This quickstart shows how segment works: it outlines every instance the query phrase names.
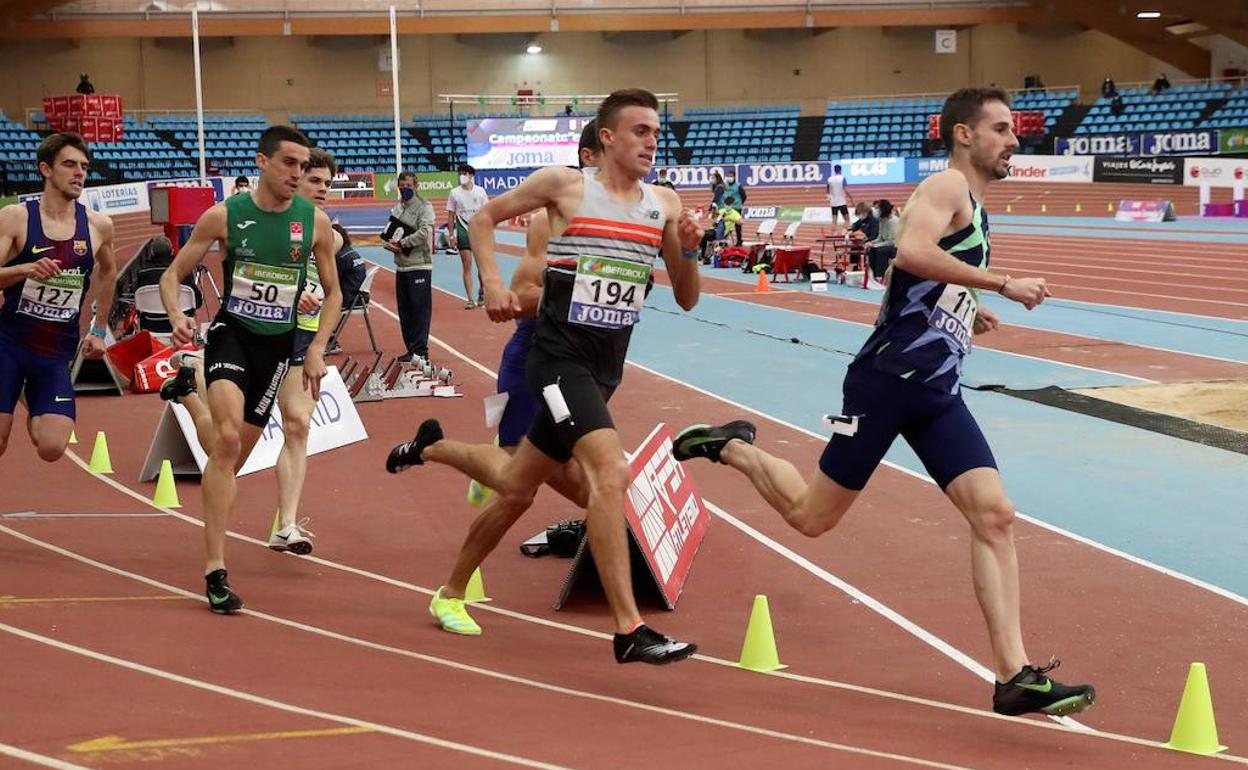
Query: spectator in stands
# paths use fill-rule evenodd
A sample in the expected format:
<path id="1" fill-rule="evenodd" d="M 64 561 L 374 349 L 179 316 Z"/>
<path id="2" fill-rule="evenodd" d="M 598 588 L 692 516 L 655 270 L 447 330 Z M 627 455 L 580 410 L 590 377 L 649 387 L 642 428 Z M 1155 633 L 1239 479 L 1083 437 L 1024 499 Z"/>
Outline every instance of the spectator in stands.
<path id="1" fill-rule="evenodd" d="M 251 189 L 249 177 L 245 175 L 238 175 L 234 181 L 233 187 L 231 191 L 230 197 L 242 193 L 249 193 Z"/>
<path id="2" fill-rule="evenodd" d="M 718 209 L 722 207 L 725 193 L 725 185 L 724 180 L 719 171 L 713 172 L 711 188 L 713 208 Z"/>
<path id="3" fill-rule="evenodd" d="M 1163 72 L 1157 77 L 1152 86 L 1151 93 L 1153 95 L 1157 95 L 1171 88 L 1171 84 L 1166 74 Z"/>
<path id="4" fill-rule="evenodd" d="M 396 181 L 400 199 L 391 211 L 390 222 L 383 234 L 384 247 L 394 254 L 396 265 L 396 300 L 402 334 L 406 350 L 403 359 L 410 362 L 416 355 L 428 359 L 428 343 L 432 311 L 432 248 L 435 217 L 433 206 L 418 194 L 416 175 L 410 171 L 402 171 Z"/>
<path id="5" fill-rule="evenodd" d="M 666 168 L 660 168 L 657 173 L 657 178 L 654 184 L 658 186 L 666 187 L 673 190 L 676 189 L 674 185 L 668 178 L 667 173 L 668 173 Z"/>
<path id="6" fill-rule="evenodd" d="M 1117 95 L 1118 93 L 1114 80 L 1110 77 L 1106 77 L 1101 86 L 1101 95 L 1106 98 L 1111 98 Z"/>
<path id="7" fill-rule="evenodd" d="M 743 185 L 739 182 L 734 169 L 729 169 L 725 175 L 724 190 L 724 203 L 735 209 L 738 215 L 734 224 L 735 240 L 735 246 L 742 246 L 743 232 L 741 221 L 743 208 L 747 195 Z"/>
<path id="8" fill-rule="evenodd" d="M 1120 94 L 1115 93 L 1112 97 L 1110 105 L 1111 113 L 1115 116 L 1121 116 L 1125 111 L 1125 104 L 1123 98 Z"/>
<path id="9" fill-rule="evenodd" d="M 80 81 L 76 88 L 76 92 L 79 94 L 95 94 L 95 87 L 90 81 L 87 73 L 80 73 Z"/>

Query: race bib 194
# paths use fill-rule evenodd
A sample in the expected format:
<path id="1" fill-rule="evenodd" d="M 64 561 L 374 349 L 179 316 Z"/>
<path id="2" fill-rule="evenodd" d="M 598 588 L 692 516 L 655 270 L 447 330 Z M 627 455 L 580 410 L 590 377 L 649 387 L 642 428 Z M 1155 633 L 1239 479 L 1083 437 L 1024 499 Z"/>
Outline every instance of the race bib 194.
<path id="1" fill-rule="evenodd" d="M 956 342 L 964 355 L 970 351 L 973 325 L 978 306 L 976 298 L 972 290 L 962 286 L 950 284 L 943 291 L 932 313 L 929 323 L 934 328 Z"/>
<path id="2" fill-rule="evenodd" d="M 577 269 L 569 312 L 569 319 L 572 323 L 611 329 L 627 328 L 637 323 L 645 297 L 645 289 L 652 269 L 649 265 L 627 260 L 602 257 L 579 256 L 577 262 Z"/>
<path id="3" fill-rule="evenodd" d="M 266 265 L 240 261 L 235 264 L 232 281 L 232 291 L 227 303 L 227 311 L 240 318 L 263 322 L 278 323 L 290 323 L 295 309 L 301 271 L 297 268 Z"/>
<path id="4" fill-rule="evenodd" d="M 30 278 L 25 279 L 18 307 L 18 312 L 43 320 L 58 322 L 71 322 L 77 318 L 82 299 L 86 276 L 82 274 L 64 272 L 45 280 Z"/>

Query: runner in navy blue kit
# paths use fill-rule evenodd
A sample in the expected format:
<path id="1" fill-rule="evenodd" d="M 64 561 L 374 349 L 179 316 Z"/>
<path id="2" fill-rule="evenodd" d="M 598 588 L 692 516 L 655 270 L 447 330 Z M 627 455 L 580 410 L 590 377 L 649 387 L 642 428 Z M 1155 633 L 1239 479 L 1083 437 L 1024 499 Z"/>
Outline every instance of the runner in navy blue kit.
<path id="1" fill-rule="evenodd" d="M 667 638 L 643 624 L 633 596 L 623 503 L 631 473 L 606 403 L 620 382 L 632 326 L 639 318 L 652 265 L 662 255 L 677 303 L 687 311 L 696 304 L 700 291 L 697 257 L 702 231 L 674 191 L 642 183 L 654 164 L 660 127 L 655 96 L 637 88 L 612 93 L 600 106 L 597 117 L 602 153 L 599 169 L 541 168 L 514 189 L 488 202 L 469 224 L 470 235 L 486 294 L 486 312 L 495 323 L 513 319 L 522 311 L 516 294 L 502 284 L 494 253 L 494 228 L 499 222 L 546 207 L 553 235 L 548 248 L 543 300 L 525 374 L 531 391 L 539 397 L 540 411 L 496 483 L 497 496 L 473 523 L 446 584 L 435 595 L 429 609 L 446 631 L 478 635 L 482 630 L 465 612 L 462 598 L 469 576 L 531 504 L 537 489 L 574 456 L 581 463 L 590 493 L 586 510 L 587 538 L 615 621 L 614 651 L 617 662 L 671 663 L 689 657 L 697 646 Z M 413 465 L 424 447 L 420 434 L 396 460 Z"/>
<path id="2" fill-rule="evenodd" d="M 497 392 L 508 396 L 498 427 L 497 444 L 475 444 L 434 437 L 443 435 L 438 420 L 427 420 L 419 427 L 417 441 L 423 447 L 415 460 L 449 465 L 470 477 L 468 500 L 479 508 L 484 505 L 510 457 L 523 439 L 539 410 L 539 403 L 530 390 L 526 378 L 526 363 L 536 330 L 550 235 L 549 218 L 544 208 L 531 215 L 526 234 L 525 253 L 512 278 L 511 289 L 518 297 L 522 310 L 514 333 L 505 345 L 498 369 Z M 583 509 L 587 504 L 588 498 L 579 464 L 574 458 L 554 473 L 546 483 Z M 601 148 L 598 142 L 596 120 L 591 120 L 583 129 L 578 149 L 580 168 L 596 167 Z M 406 468 L 401 458 L 409 456 L 406 443 L 393 449 L 386 468 L 393 473 Z"/>
<path id="3" fill-rule="evenodd" d="M 828 418 L 833 434 L 814 472 L 806 482 L 792 465 L 752 445 L 752 426 L 740 421 L 717 427 L 698 425 L 684 429 L 673 442 L 677 459 L 703 457 L 726 464 L 747 476 L 762 496 L 795 529 L 813 538 L 837 526 L 899 434 L 911 445 L 930 474 L 971 525 L 973 583 L 988 629 L 996 676 L 993 710 L 1006 714 L 1038 712 L 1054 715 L 1076 713 L 1092 705 L 1096 694 L 1090 685 L 1066 686 L 1045 676 L 1058 663 L 1033 667 L 1025 651 L 1021 631 L 1018 568 L 1013 536 L 1014 507 L 1005 493 L 991 450 L 959 394 L 962 363 L 971 348 L 971 336 L 997 328 L 997 315 L 979 303 L 979 290 L 991 290 L 1032 310 L 1049 295 L 1043 278 L 1016 278 L 988 270 L 990 246 L 987 217 L 982 205 L 988 183 L 1008 176 L 1008 161 L 1017 146 L 1007 94 L 996 89 L 963 89 L 946 99 L 940 119 L 941 136 L 950 154 L 949 169 L 926 179 L 914 192 L 901 219 L 897 257 L 886 276 L 887 288 L 875 329 L 851 365 L 845 379 L 843 415 Z"/>
<path id="4" fill-rule="evenodd" d="M 95 278 L 97 318 L 108 319 L 114 296 L 117 269 L 113 253 L 113 223 L 108 216 L 89 210 L 77 201 L 83 190 L 90 161 L 89 149 L 78 134 L 58 132 L 45 138 L 36 152 L 37 166 L 45 181 L 40 198 L 0 209 L 0 288 L 5 296 L 0 311 L 0 455 L 6 450 L 17 403 L 24 390 L 28 417 L 27 430 L 40 458 L 50 463 L 63 457 L 77 416 L 69 367 L 80 345 L 88 359 L 103 356 L 106 320 L 93 324 L 87 337 L 80 343 L 80 314 L 91 283 Z"/>

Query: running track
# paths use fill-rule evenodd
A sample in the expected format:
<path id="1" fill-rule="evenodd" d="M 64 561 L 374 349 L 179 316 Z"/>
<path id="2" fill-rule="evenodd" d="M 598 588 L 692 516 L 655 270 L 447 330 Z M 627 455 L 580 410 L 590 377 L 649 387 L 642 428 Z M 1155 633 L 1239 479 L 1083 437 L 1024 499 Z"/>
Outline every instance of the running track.
<path id="1" fill-rule="evenodd" d="M 40 464 L 19 432 L 3 461 L 9 469 L 0 510 L 133 514 L 106 518 L 0 518 L 0 596 L 0 647 L 6 660 L 0 745 L 39 755 L 0 766 L 218 767 L 298 760 L 302 766 L 615 767 L 658 761 L 701 768 L 772 764 L 800 767 L 1186 767 L 1248 755 L 1248 678 L 1240 660 L 1248 610 L 1243 599 L 1242 532 L 1203 507 L 1213 489 L 1189 489 L 1188 530 L 1213 533 L 1193 557 L 1227 567 L 1194 582 L 1086 544 L 1053 528 L 1055 515 L 1031 487 L 1088 486 L 1070 474 L 1034 479 L 1032 462 L 1083 464 L 1082 477 L 1098 477 L 1098 459 L 1110 474 L 1144 460 L 1136 477 L 1102 479 L 1122 497 L 1174 494 L 1167 464 L 1183 464 L 1189 448 L 1139 435 L 1115 434 L 1123 464 L 1102 455 L 1103 427 L 1083 417 L 1075 428 L 1088 445 L 1041 443 L 1033 456 L 1005 436 L 1036 419 L 978 393 L 973 404 L 1003 459 L 1019 508 L 1033 515 L 1018 524 L 1028 646 L 1034 659 L 1064 656 L 1059 678 L 1097 683 L 1099 706 L 1078 719 L 1093 735 L 1037 718 L 1005 719 L 985 712 L 989 691 L 975 670 L 988 653 L 967 575 L 965 526 L 935 488 L 901 460 L 879 471 L 852 515 L 832 534 L 812 541 L 789 531 L 736 475 L 705 463 L 689 467 L 717 514 L 676 613 L 647 612 L 661 630 L 698 641 L 707 658 L 661 670 L 611 664 L 603 604 L 590 597 L 559 613 L 550 610 L 567 562 L 522 559 L 515 545 L 543 525 L 576 512 L 548 492 L 484 568 L 491 603 L 475 612 L 487 630 L 481 639 L 455 638 L 432 627 L 423 607 L 447 568 L 473 510 L 463 503 L 463 480 L 444 468 L 420 468 L 393 478 L 380 469 L 385 450 L 434 413 L 452 436 L 487 440 L 479 407 L 509 328 L 489 324 L 450 293 L 435 292 L 436 359 L 455 368 L 465 399 L 406 400 L 360 406 L 371 440 L 311 459 L 304 507 L 319 538 L 312 560 L 275 555 L 262 546 L 274 504 L 271 474 L 242 478 L 230 549 L 231 578 L 253 612 L 223 619 L 202 611 L 198 573 L 200 500 L 194 484 L 183 483 L 177 516 L 145 505 L 153 485 L 134 483 L 161 405 L 153 398 L 83 399 L 78 434 L 108 431 L 115 475 L 104 480 L 72 461 Z M 841 358 L 743 333 L 811 326 L 825 346 L 844 348 L 875 313 L 858 289 L 816 298 L 802 290 L 755 295 L 729 271 L 716 271 L 693 320 L 665 314 L 671 299 L 659 288 L 635 344 L 635 360 L 613 405 L 626 446 L 637 445 L 657 422 L 721 421 L 753 408 L 766 447 L 806 469 L 823 442 L 784 406 L 812 388 L 835 411 Z M 1228 343 L 1222 356 L 1187 350 L 1187 338 L 1243 333 L 1243 298 L 1236 315 L 1158 307 L 1149 303 L 1198 301 L 1165 281 L 1148 291 L 1110 280 L 1129 319 L 1063 307 L 1080 319 L 1087 337 L 1045 328 L 1063 323 L 1040 310 L 986 338 L 967 376 L 1099 383 L 1243 376 L 1248 357 Z M 1166 740 L 1187 666 L 1194 659 L 1209 666 L 1226 755 L 1216 761 L 1171 753 L 1140 742 Z M 768 594 L 785 672 L 762 675 L 733 670 L 752 596 Z M 1205 486 L 1243 492 L 1240 457 L 1209 450 L 1216 463 Z M 1066 513 L 1091 530 L 1131 514 L 1099 505 Z M 1117 340 L 1183 321 L 1168 349 Z M 721 388 L 684 386 L 681 358 L 694 359 Z M 397 322 L 382 312 L 373 315 L 385 349 L 398 350 Z M 999 233 L 993 241 L 1000 264 L 1032 258 Z M 1232 246 L 1219 285 L 1245 287 L 1231 269 L 1248 251 Z M 393 279 L 384 272 L 376 287 L 377 308 L 393 308 Z M 1138 547 L 1119 549 L 1146 554 L 1157 533 L 1135 521 Z M 439 257 L 438 286 L 454 288 L 453 258 Z M 361 324 L 351 323 L 348 351 L 366 348 Z M 1059 260 L 1067 244 L 1057 239 L 1035 258 Z"/>

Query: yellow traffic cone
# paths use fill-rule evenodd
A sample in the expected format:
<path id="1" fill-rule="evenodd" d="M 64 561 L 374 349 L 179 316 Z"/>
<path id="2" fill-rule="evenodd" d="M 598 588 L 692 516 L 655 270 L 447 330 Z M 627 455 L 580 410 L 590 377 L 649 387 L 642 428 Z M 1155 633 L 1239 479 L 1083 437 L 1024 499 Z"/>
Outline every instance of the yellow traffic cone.
<path id="1" fill-rule="evenodd" d="M 1108 202 L 1107 205 L 1107 213 L 1114 213 L 1115 209 L 1114 210 L 1114 205 L 1112 202 Z"/>
<path id="2" fill-rule="evenodd" d="M 76 436 L 76 431 L 71 428 L 71 435 L 68 442 L 71 445 L 78 444 L 79 442 Z"/>
<path id="3" fill-rule="evenodd" d="M 89 464 L 89 470 L 94 473 L 109 474 L 113 472 L 105 435 L 104 431 L 98 431 L 91 458 Z"/>
<path id="4" fill-rule="evenodd" d="M 1082 211 L 1082 207 L 1081 203 L 1077 202 L 1075 205 L 1075 212 L 1077 213 L 1081 213 Z"/>
<path id="5" fill-rule="evenodd" d="M 482 603 L 492 601 L 484 592 L 482 574 L 479 566 L 471 576 L 467 584 L 465 591 L 465 603 Z"/>
<path id="6" fill-rule="evenodd" d="M 467 500 L 470 505 L 479 508 L 483 508 L 494 494 L 493 490 L 473 478 L 469 483 L 467 491 Z"/>
<path id="7" fill-rule="evenodd" d="M 765 595 L 757 595 L 754 601 L 738 666 L 747 670 L 764 672 L 782 669 L 787 667 L 779 662 L 769 610 L 768 601 Z"/>
<path id="8" fill-rule="evenodd" d="M 1047 213 L 1048 213 L 1048 211 L 1047 204 L 1043 203 L 1042 202 L 1040 210 L 1042 214 Z"/>
<path id="9" fill-rule="evenodd" d="M 171 461 L 166 459 L 162 461 L 153 499 L 153 504 L 159 507 L 170 508 L 181 508 L 176 489 L 172 468 Z"/>
<path id="10" fill-rule="evenodd" d="M 1005 209 L 1005 213 L 1009 214 L 1012 213 L 1012 204 L 1007 203 L 1007 205 Z"/>
<path id="11" fill-rule="evenodd" d="M 1169 741 L 1164 745 L 1171 749 L 1204 755 L 1212 755 L 1227 749 L 1219 743 L 1205 665 L 1195 661 L 1190 667 L 1186 683 Z"/>

